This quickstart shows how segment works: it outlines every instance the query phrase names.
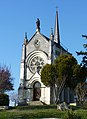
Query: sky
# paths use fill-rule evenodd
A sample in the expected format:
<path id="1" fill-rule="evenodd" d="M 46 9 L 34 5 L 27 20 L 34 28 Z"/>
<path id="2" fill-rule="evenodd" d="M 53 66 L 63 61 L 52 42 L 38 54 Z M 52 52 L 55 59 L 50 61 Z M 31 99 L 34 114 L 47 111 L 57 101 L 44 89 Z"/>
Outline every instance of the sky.
<path id="1" fill-rule="evenodd" d="M 0 65 L 3 66 L 5 65 L 9 67 L 11 71 L 12 76 L 14 79 L 14 88 L 16 92 L 18 88 L 20 80 L 20 65 L 22 50 L 22 45 L 24 41 L 24 35 L 26 31 L 28 35 L 28 39 L 30 39 L 36 31 L 36 21 L 38 17 L 40 19 L 41 27 L 40 25 L 41 31 L 41 33 L 48 37 L 50 36 L 50 31 L 52 27 L 54 29 L 55 22 L 56 8 L 58 6 L 59 20 L 60 40 L 64 47 L 68 49 L 69 52 L 73 54 L 73 56 L 78 60 L 79 64 L 81 60 L 81 57 L 77 56 L 76 51 L 84 50 L 83 48 L 83 44 L 87 42 L 85 39 L 86 38 L 82 38 L 82 34 L 86 34 L 87 36 L 87 0 L 0 0 Z"/>

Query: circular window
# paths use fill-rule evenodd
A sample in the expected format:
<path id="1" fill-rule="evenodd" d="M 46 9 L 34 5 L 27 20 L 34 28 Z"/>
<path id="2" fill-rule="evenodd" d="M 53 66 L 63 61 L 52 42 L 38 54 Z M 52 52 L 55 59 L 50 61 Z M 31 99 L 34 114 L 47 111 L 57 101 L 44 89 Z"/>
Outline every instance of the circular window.
<path id="1" fill-rule="evenodd" d="M 32 73 L 36 73 L 36 72 L 40 74 L 41 72 L 41 70 L 44 64 L 44 62 L 43 58 L 42 58 L 39 56 L 35 56 L 35 58 L 34 56 L 30 62 L 29 67 L 29 68 Z"/>

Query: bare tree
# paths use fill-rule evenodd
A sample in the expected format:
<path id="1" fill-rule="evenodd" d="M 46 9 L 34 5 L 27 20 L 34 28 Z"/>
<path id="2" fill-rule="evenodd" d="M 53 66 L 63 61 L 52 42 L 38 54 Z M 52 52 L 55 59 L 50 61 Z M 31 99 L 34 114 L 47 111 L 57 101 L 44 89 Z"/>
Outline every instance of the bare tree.
<path id="1" fill-rule="evenodd" d="M 18 102 L 18 94 L 16 92 L 12 92 L 14 93 L 11 93 L 9 97 L 12 102 L 14 102 L 14 106 L 17 106 Z"/>
<path id="2" fill-rule="evenodd" d="M 11 75 L 10 69 L 8 67 L 4 66 L 5 67 L 0 67 L 0 93 L 3 93 L 8 91 L 13 90 L 13 79 Z"/>

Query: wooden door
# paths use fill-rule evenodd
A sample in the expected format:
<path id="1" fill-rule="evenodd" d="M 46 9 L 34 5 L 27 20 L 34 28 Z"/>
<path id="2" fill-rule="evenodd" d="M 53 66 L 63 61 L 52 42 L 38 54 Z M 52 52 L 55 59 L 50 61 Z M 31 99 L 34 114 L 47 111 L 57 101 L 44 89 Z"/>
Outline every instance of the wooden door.
<path id="1" fill-rule="evenodd" d="M 35 82 L 33 88 L 33 100 L 35 101 L 39 101 L 41 96 L 41 84 L 39 82 Z"/>

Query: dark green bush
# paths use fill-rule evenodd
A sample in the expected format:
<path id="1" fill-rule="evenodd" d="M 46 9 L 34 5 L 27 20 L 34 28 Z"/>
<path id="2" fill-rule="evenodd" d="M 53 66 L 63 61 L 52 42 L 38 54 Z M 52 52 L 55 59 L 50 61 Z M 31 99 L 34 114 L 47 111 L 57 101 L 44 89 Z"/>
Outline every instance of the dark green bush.
<path id="1" fill-rule="evenodd" d="M 9 106 L 9 96 L 6 94 L 0 94 L 0 106 Z"/>

